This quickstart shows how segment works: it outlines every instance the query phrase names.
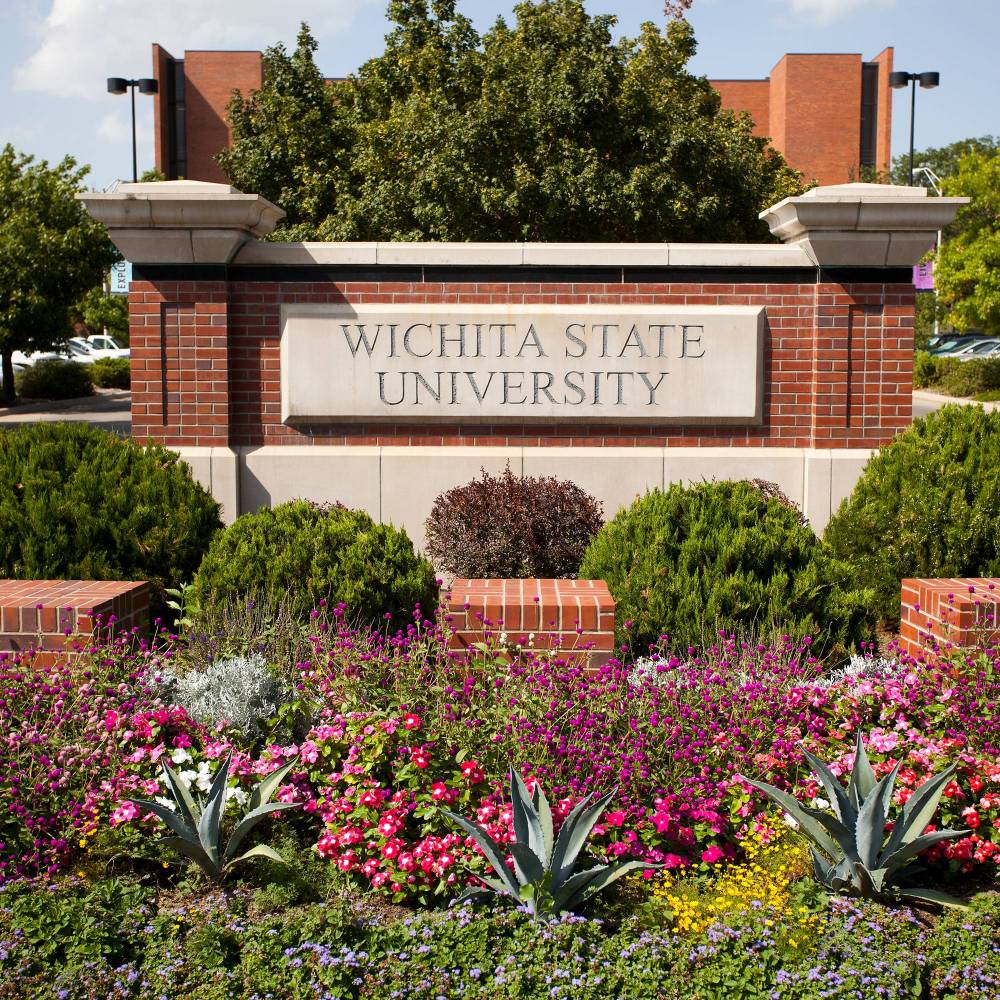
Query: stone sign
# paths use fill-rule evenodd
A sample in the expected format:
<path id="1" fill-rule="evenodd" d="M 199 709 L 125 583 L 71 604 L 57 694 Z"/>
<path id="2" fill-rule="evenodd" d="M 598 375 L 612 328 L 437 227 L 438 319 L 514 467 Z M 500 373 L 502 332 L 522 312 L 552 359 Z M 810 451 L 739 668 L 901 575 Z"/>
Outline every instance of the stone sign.
<path id="1" fill-rule="evenodd" d="M 287 423 L 364 420 L 531 422 L 540 420 L 601 422 L 754 423 L 762 418 L 762 364 L 765 329 L 765 308 L 748 306 L 555 305 L 381 304 L 292 304 L 282 307 L 281 358 L 282 419 Z"/>

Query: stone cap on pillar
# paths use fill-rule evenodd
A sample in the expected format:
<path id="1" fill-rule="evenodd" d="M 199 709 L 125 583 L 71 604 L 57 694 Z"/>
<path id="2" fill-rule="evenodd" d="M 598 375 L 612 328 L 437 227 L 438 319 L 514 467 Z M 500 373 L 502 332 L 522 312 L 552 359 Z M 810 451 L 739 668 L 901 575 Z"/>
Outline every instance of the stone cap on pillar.
<path id="1" fill-rule="evenodd" d="M 224 264 L 230 262 L 242 245 L 252 238 L 266 236 L 285 215 L 282 210 L 258 194 L 245 194 L 226 184 L 186 180 L 145 183 L 123 183 L 113 192 L 88 192 L 77 195 L 93 218 L 108 228 L 110 237 L 126 260 L 135 263 L 184 264 Z"/>
<path id="2" fill-rule="evenodd" d="M 970 199 L 955 197 L 930 197 L 926 188 L 864 183 L 815 187 L 800 196 L 786 198 L 759 215 L 785 244 L 801 247 L 818 266 L 895 267 L 915 265 L 935 244 L 937 233 L 952 222 L 957 212 Z"/>

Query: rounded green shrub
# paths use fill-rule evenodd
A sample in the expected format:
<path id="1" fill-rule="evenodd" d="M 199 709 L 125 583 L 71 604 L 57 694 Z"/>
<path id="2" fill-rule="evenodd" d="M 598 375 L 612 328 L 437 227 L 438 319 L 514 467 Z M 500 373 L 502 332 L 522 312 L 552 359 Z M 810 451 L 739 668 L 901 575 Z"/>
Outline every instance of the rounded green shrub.
<path id="1" fill-rule="evenodd" d="M 109 357 L 96 359 L 91 367 L 94 384 L 103 388 L 130 388 L 130 359 L 122 357 Z"/>
<path id="2" fill-rule="evenodd" d="M 69 399 L 94 395 L 94 385 L 89 366 L 66 360 L 54 358 L 39 361 L 19 373 L 15 381 L 18 394 L 26 398 L 49 399 Z"/>
<path id="3" fill-rule="evenodd" d="M 416 554 L 407 533 L 390 525 L 377 524 L 366 512 L 339 507 L 321 507 L 305 501 L 295 501 L 243 515 L 215 537 L 194 581 L 201 606 L 240 599 L 290 601 L 295 612 L 304 616 L 322 600 L 346 603 L 349 616 L 371 623 L 388 613 L 401 626 L 418 601 L 429 612 L 437 595 L 432 565 Z"/>
<path id="4" fill-rule="evenodd" d="M 802 523 L 798 511 L 750 483 L 723 481 L 651 491 L 620 512 L 596 536 L 582 561 L 580 577 L 606 580 L 617 603 L 618 640 L 632 642 L 637 653 L 667 634 L 672 649 L 711 644 L 720 628 L 765 632 L 776 629 L 797 636 L 810 634 L 841 648 L 866 639 L 871 594 L 855 586 L 847 566 L 831 558 L 810 527 Z"/>
<path id="5" fill-rule="evenodd" d="M 168 587 L 175 587 L 192 577 L 220 524 L 218 503 L 191 476 L 189 468 L 174 453 L 157 446 L 143 446 L 84 424 L 41 423 L 0 432 L 0 576 L 30 579 L 146 580 L 152 587 L 155 608 L 163 608 L 156 598 Z"/>
<path id="6" fill-rule="evenodd" d="M 825 538 L 834 554 L 853 565 L 876 592 L 875 609 L 884 621 L 898 621 L 900 609 L 900 581 L 910 577 L 961 577 L 996 576 L 1000 567 L 1000 413 L 985 411 L 977 405 L 945 407 L 919 420 L 871 458 L 850 497 L 844 501 L 826 529 Z"/>
<path id="7" fill-rule="evenodd" d="M 437 496 L 426 524 L 428 552 L 439 568 L 459 578 L 574 578 L 590 540 L 603 524 L 601 503 L 574 483 L 550 477 L 515 476 L 508 466 L 499 477 L 482 471 L 481 477 Z"/>

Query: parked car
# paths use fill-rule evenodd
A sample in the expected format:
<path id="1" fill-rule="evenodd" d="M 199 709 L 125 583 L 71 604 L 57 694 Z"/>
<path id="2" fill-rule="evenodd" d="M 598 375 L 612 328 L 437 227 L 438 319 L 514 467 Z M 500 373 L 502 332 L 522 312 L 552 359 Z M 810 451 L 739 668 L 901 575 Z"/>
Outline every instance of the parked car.
<path id="1" fill-rule="evenodd" d="M 955 335 L 940 337 L 937 344 L 929 349 L 930 354 L 941 357 L 950 356 L 957 352 L 981 342 L 985 339 L 982 334 L 966 335 Z"/>
<path id="2" fill-rule="evenodd" d="M 130 348 L 122 347 L 114 338 L 107 334 L 95 334 L 85 338 L 96 357 L 130 357 Z"/>
<path id="3" fill-rule="evenodd" d="M 995 351 L 1000 345 L 1000 340 L 994 339 L 983 340 L 965 347 L 951 354 L 944 356 L 957 358 L 958 360 L 965 361 L 973 359 L 982 359 L 992 356 Z"/>

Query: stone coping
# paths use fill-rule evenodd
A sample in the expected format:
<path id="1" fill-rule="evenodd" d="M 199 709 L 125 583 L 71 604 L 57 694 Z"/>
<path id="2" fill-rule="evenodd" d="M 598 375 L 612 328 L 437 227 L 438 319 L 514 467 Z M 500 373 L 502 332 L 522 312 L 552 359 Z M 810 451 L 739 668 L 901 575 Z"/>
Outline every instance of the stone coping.
<path id="1" fill-rule="evenodd" d="M 567 267 L 595 266 L 672 267 L 814 268 L 815 264 L 802 247 L 766 244 L 603 243 L 415 243 L 391 242 L 327 243 L 323 242 L 271 243 L 252 241 L 243 245 L 230 263 L 240 266 L 379 265 L 520 267 L 524 266 Z"/>

